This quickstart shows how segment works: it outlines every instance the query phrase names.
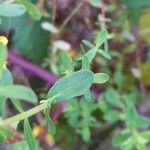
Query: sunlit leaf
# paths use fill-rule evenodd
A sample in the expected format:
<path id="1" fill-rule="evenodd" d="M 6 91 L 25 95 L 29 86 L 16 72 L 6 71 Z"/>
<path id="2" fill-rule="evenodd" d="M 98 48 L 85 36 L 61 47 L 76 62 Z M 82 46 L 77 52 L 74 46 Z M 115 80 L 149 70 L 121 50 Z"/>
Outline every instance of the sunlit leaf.
<path id="1" fill-rule="evenodd" d="M 82 95 L 91 87 L 93 80 L 94 75 L 91 71 L 85 70 L 81 70 L 71 74 L 70 74 L 62 78 L 55 83 L 53 87 L 49 90 L 48 95 L 49 100 L 51 100 L 56 103 L 61 101 L 66 100 Z"/>

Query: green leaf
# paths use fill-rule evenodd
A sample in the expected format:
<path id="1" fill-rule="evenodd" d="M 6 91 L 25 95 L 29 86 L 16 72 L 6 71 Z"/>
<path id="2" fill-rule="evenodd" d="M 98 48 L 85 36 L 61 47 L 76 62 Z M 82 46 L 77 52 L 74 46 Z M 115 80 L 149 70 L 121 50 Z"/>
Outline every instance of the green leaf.
<path id="1" fill-rule="evenodd" d="M 24 111 L 21 105 L 19 100 L 17 99 L 13 100 L 11 100 L 11 101 L 15 107 L 18 111 L 19 112 L 24 112 Z"/>
<path id="2" fill-rule="evenodd" d="M 4 3 L 0 3 L 0 16 L 9 17 L 13 17 L 20 16 L 24 14 L 26 10 L 24 6 L 20 4 L 12 3 L 6 3 L 8 4 Z"/>
<path id="3" fill-rule="evenodd" d="M 60 62 L 60 66 L 59 69 L 61 74 L 69 74 L 74 72 L 74 63 L 72 59 L 66 54 L 68 53 L 63 53 L 61 56 Z"/>
<path id="4" fill-rule="evenodd" d="M 26 141 L 20 141 L 18 142 L 17 142 L 11 145 L 11 150 L 30 150 L 28 145 Z"/>
<path id="5" fill-rule="evenodd" d="M 2 69 L 4 70 L 0 70 L 0 87 L 5 85 L 9 85 L 13 84 L 13 81 L 11 73 L 8 69 Z"/>
<path id="6" fill-rule="evenodd" d="M 129 134 L 124 132 L 119 132 L 117 133 L 113 136 L 112 143 L 115 147 L 120 147 L 120 145 L 121 145 L 125 142 L 126 142 L 129 137 Z"/>
<path id="7" fill-rule="evenodd" d="M 0 70 L 0 87 L 2 87 L 6 85 L 10 85 L 13 84 L 13 81 L 11 73 L 8 69 L 2 69 L 4 70 Z M 5 110 L 5 105 L 6 97 L 5 97 L 1 95 L 0 96 L 0 116 L 1 118 L 4 114 Z"/>
<path id="8" fill-rule="evenodd" d="M 114 106 L 122 106 L 122 103 L 121 103 L 119 95 L 117 91 L 112 88 L 109 88 L 109 90 L 108 88 L 104 94 L 105 97 L 108 102 Z"/>
<path id="9" fill-rule="evenodd" d="M 90 50 L 86 53 L 83 55 L 82 64 L 82 69 L 90 69 L 90 66 L 92 61 L 96 55 L 96 51 L 93 49 Z"/>
<path id="10" fill-rule="evenodd" d="M 109 76 L 107 74 L 103 73 L 98 73 L 94 75 L 94 79 L 93 83 L 98 84 L 102 84 L 108 81 L 109 80 Z"/>
<path id="11" fill-rule="evenodd" d="M 3 68 L 6 63 L 7 57 L 7 48 L 4 44 L 0 43 L 0 70 Z"/>
<path id="12" fill-rule="evenodd" d="M 148 128 L 150 124 L 150 119 L 140 115 L 137 115 L 136 120 L 137 127 L 142 128 Z"/>
<path id="13" fill-rule="evenodd" d="M 0 95 L 0 117 L 4 117 L 3 116 L 5 112 L 5 104 L 6 98 L 5 97 L 1 97 Z"/>
<path id="14" fill-rule="evenodd" d="M 111 60 L 112 59 L 110 54 L 106 51 L 99 49 L 98 52 L 104 57 L 109 60 Z"/>
<path id="15" fill-rule="evenodd" d="M 53 100 L 51 101 L 57 103 L 61 101 L 66 100 L 79 96 L 83 95 L 91 86 L 92 84 L 94 75 L 93 72 L 92 72 L 88 70 L 81 70 L 71 74 L 70 74 L 62 78 L 55 83 L 53 87 L 49 90 L 48 95 L 49 100 Z"/>
<path id="16" fill-rule="evenodd" d="M 141 136 L 149 141 L 150 141 L 150 131 L 143 131 L 145 132 L 141 132 L 140 135 Z"/>
<path id="17" fill-rule="evenodd" d="M 86 101 L 88 101 L 88 102 L 92 100 L 92 98 L 91 91 L 89 90 L 84 93 L 84 98 L 85 96 Z"/>
<path id="18" fill-rule="evenodd" d="M 89 3 L 94 7 L 100 8 L 102 5 L 102 1 L 100 0 L 89 0 Z"/>
<path id="19" fill-rule="evenodd" d="M 94 40 L 94 44 L 96 45 L 96 48 L 98 48 L 107 40 L 108 34 L 107 30 L 104 28 L 97 34 L 95 41 Z"/>
<path id="20" fill-rule="evenodd" d="M 90 130 L 88 126 L 86 126 L 82 128 L 82 132 L 81 132 L 83 140 L 86 142 L 89 142 L 90 138 Z"/>
<path id="21" fill-rule="evenodd" d="M 89 47 L 89 48 L 93 48 L 94 46 L 90 41 L 86 40 L 82 40 L 82 43 Z"/>
<path id="22" fill-rule="evenodd" d="M 56 129 L 55 124 L 54 124 L 49 116 L 49 112 L 50 111 L 46 110 L 46 113 L 45 113 L 48 127 L 48 133 L 52 135 L 54 135 L 56 133 Z"/>
<path id="23" fill-rule="evenodd" d="M 34 138 L 32 134 L 32 130 L 29 123 L 28 119 L 25 119 L 24 122 L 24 132 L 25 138 L 30 148 L 30 150 L 36 150 L 36 143 Z"/>
<path id="24" fill-rule="evenodd" d="M 29 88 L 24 86 L 18 85 L 5 85 L 7 86 L 0 87 L 0 95 L 6 98 L 21 99 L 25 100 L 29 102 L 36 103 L 37 101 L 37 97 L 33 91 Z"/>
<path id="25" fill-rule="evenodd" d="M 138 114 L 134 106 L 128 106 L 127 109 L 126 113 L 125 120 L 128 126 L 133 127 L 131 128 L 136 128 L 137 127 L 143 129 L 147 128 L 150 124 L 150 120 L 147 118 Z"/>
<path id="26" fill-rule="evenodd" d="M 10 30 L 11 28 L 14 32 L 13 41 L 15 46 L 19 52 L 20 53 L 29 59 L 34 62 L 37 62 L 42 61 L 45 56 L 46 56 L 48 47 L 49 45 L 49 40 L 48 38 L 50 35 L 48 31 L 42 29 L 41 26 L 41 22 L 45 21 L 45 18 L 43 18 L 39 21 L 29 21 L 30 19 L 30 17 L 26 15 L 23 15 L 23 16 L 11 19 L 11 24 L 10 24 L 8 19 L 3 18 L 3 22 L 1 25 L 1 29 L 6 30 Z M 38 38 L 41 37 L 43 38 Z M 36 52 L 36 56 L 35 54 Z"/>
<path id="27" fill-rule="evenodd" d="M 13 134 L 12 131 L 9 130 L 3 127 L 0 127 L 0 143 L 2 143 L 9 137 Z"/>
<path id="28" fill-rule="evenodd" d="M 109 121 L 111 122 L 115 122 L 120 120 L 120 112 L 118 112 L 114 110 L 110 110 L 109 112 L 108 110 L 106 114 L 105 112 L 104 118 Z"/>
<path id="29" fill-rule="evenodd" d="M 143 1 L 139 0 L 121 0 L 128 8 L 132 10 L 133 9 L 138 9 L 136 10 L 146 7 L 150 7 L 150 1 L 148 0 L 141 0 Z"/>
<path id="30" fill-rule="evenodd" d="M 24 5 L 28 13 L 31 17 L 32 19 L 36 20 L 40 20 L 41 18 L 41 14 L 39 10 L 35 5 L 30 2 L 26 0 L 17 0 L 17 2 L 18 2 L 23 5 Z"/>

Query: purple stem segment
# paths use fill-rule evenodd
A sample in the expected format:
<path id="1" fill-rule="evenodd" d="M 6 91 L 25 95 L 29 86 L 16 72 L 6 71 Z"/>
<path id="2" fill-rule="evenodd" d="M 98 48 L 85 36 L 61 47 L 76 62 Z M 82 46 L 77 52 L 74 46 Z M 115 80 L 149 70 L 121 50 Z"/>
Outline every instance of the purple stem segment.
<path id="1" fill-rule="evenodd" d="M 26 60 L 22 58 L 18 55 L 13 52 L 10 52 L 9 50 L 8 57 L 8 58 L 10 62 L 11 63 L 18 66 L 23 69 L 33 74 L 34 74 L 42 79 L 47 82 L 47 83 L 52 85 L 57 81 L 58 77 L 45 70 L 40 67 L 36 65 L 32 64 Z"/>

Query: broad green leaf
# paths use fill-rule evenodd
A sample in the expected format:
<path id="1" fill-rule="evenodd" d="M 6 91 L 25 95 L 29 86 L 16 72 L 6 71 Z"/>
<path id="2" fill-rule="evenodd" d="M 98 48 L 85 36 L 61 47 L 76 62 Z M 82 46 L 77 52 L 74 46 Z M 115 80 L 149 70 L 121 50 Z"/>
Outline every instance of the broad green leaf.
<path id="1" fill-rule="evenodd" d="M 0 43 L 0 70 L 3 68 L 6 63 L 7 57 L 7 48 L 4 44 Z"/>
<path id="2" fill-rule="evenodd" d="M 3 127 L 0 127 L 0 145 L 2 143 L 9 137 L 13 134 L 12 131 L 9 130 Z"/>
<path id="3" fill-rule="evenodd" d="M 5 85 L 7 86 L 0 87 L 0 95 L 6 98 L 18 99 L 22 99 L 27 101 L 29 102 L 36 103 L 37 101 L 37 97 L 33 91 L 29 88 L 24 86 L 18 85 Z"/>
<path id="4" fill-rule="evenodd" d="M 23 5 L 24 5 L 28 13 L 31 17 L 32 19 L 36 20 L 40 20 L 41 18 L 41 14 L 38 8 L 33 4 L 27 0 L 17 0 L 17 2 L 18 2 Z"/>
<path id="5" fill-rule="evenodd" d="M 15 107 L 18 111 L 19 112 L 24 112 L 24 111 L 21 105 L 19 100 L 17 99 L 13 99 L 15 100 L 11 100 L 11 101 Z"/>
<path id="6" fill-rule="evenodd" d="M 34 138 L 32 134 L 32 130 L 29 123 L 28 119 L 25 119 L 24 122 L 24 132 L 25 138 L 30 148 L 30 150 L 36 150 L 36 143 Z"/>
<path id="7" fill-rule="evenodd" d="M 119 132 L 117 133 L 113 136 L 112 143 L 114 146 L 118 147 L 125 142 L 127 142 L 125 141 L 129 138 L 129 134 L 124 132 Z"/>
<path id="8" fill-rule="evenodd" d="M 1 25 L 0 24 L 2 30 L 10 30 L 10 29 L 14 31 L 13 41 L 15 46 L 19 52 L 20 53 L 26 57 L 34 62 L 38 62 L 38 63 L 43 60 L 44 57 L 46 56 L 49 43 L 49 38 L 48 40 L 49 34 L 49 32 L 42 29 L 41 26 L 41 22 L 42 22 L 46 19 L 44 18 L 43 18 L 39 21 L 29 21 L 30 19 L 30 17 L 26 15 L 23 15 L 23 16 L 15 18 L 14 17 L 11 21 L 11 25 L 8 20 L 9 19 L 3 18 L 2 17 L 3 21 Z M 38 38 L 41 37 L 43 38 Z M 35 54 L 36 52 L 36 56 Z"/>
<path id="9" fill-rule="evenodd" d="M 20 16 L 24 14 L 26 10 L 24 6 L 20 4 L 12 3 L 6 3 L 8 4 L 4 3 L 0 3 L 0 16 L 9 17 L 13 17 Z"/>
<path id="10" fill-rule="evenodd" d="M 74 72 L 74 63 L 72 59 L 65 53 L 63 53 L 60 60 L 60 65 L 59 69 L 61 74 L 69 74 Z"/>
<path id="11" fill-rule="evenodd" d="M 107 101 L 108 102 L 114 106 L 122 106 L 122 103 L 121 103 L 119 95 L 117 91 L 112 88 L 109 88 L 109 90 L 108 88 L 104 94 L 105 97 Z"/>
<path id="12" fill-rule="evenodd" d="M 104 28 L 97 34 L 95 41 L 94 42 L 94 44 L 95 44 L 97 49 L 107 40 L 108 34 L 107 30 Z"/>
<path id="13" fill-rule="evenodd" d="M 89 48 L 93 48 L 94 46 L 92 43 L 86 40 L 82 40 L 82 43 L 89 47 Z"/>
<path id="14" fill-rule="evenodd" d="M 109 80 L 109 76 L 105 73 L 96 73 L 98 74 L 94 74 L 94 79 L 93 83 L 98 84 L 102 84 L 108 81 Z"/>
<path id="15" fill-rule="evenodd" d="M 91 86 L 92 84 L 94 75 L 93 72 L 86 70 L 81 70 L 71 74 L 70 74 L 62 78 L 55 83 L 53 87 L 49 90 L 48 95 L 49 100 L 53 100 L 51 101 L 57 103 L 61 101 L 66 100 L 79 96 L 83 95 Z"/>
<path id="16" fill-rule="evenodd" d="M 109 60 L 111 60 L 111 55 L 106 51 L 99 49 L 98 52 L 104 57 Z"/>
<path id="17" fill-rule="evenodd" d="M 54 124 L 49 116 L 49 112 L 48 114 L 49 111 L 47 109 L 45 114 L 46 118 L 48 127 L 48 133 L 52 135 L 54 135 L 56 133 L 56 129 L 55 124 Z"/>
<path id="18" fill-rule="evenodd" d="M 102 5 L 102 1 L 100 0 L 89 0 L 89 3 L 94 7 L 100 8 Z"/>

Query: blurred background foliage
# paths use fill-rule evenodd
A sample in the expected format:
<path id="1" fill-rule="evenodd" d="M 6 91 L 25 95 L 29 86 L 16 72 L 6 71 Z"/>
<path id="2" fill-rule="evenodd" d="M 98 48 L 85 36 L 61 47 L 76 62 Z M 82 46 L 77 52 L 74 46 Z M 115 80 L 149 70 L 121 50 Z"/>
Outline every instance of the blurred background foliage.
<path id="1" fill-rule="evenodd" d="M 63 53 L 67 53 L 73 60 L 69 60 L 72 65 L 76 68 L 80 68 L 78 61 L 74 62 L 74 60 L 80 60 L 83 52 L 88 50 L 81 44 L 83 39 L 85 39 L 92 42 L 96 34 L 100 29 L 103 22 L 105 22 L 107 28 L 113 38 L 104 47 L 108 48 L 112 58 L 110 61 L 101 56 L 97 55 L 92 66 L 93 72 L 106 72 L 110 77 L 109 82 L 101 86 L 92 86 L 93 91 L 92 102 L 87 103 L 84 101 L 70 100 L 65 106 L 59 116 L 55 121 L 57 126 L 57 131 L 54 137 L 46 133 L 46 123 L 42 123 L 41 116 L 36 117 L 32 119 L 33 132 L 38 140 L 42 148 L 47 150 L 50 146 L 54 149 L 75 149 L 80 150 L 89 149 L 100 150 L 115 149 L 111 146 L 111 142 L 112 135 L 121 129 L 120 135 L 116 135 L 116 139 L 112 142 L 116 147 L 130 149 L 135 148 L 141 150 L 147 149 L 143 146 L 150 141 L 150 134 L 146 136 L 142 132 L 144 127 L 149 131 L 150 105 L 150 30 L 150 0 L 90 0 L 90 2 L 78 0 L 53 0 L 49 1 L 43 0 L 31 1 L 41 10 L 42 17 L 39 21 L 35 21 L 26 14 L 20 17 L 10 18 L 1 17 L 0 32 L 9 38 L 9 50 L 14 53 L 27 60 L 32 64 L 35 64 L 42 68 L 46 69 L 57 76 L 62 76 L 61 71 L 62 66 L 68 58 L 62 60 Z M 24 84 L 32 86 L 38 94 L 41 100 L 45 95 L 45 92 L 50 85 L 41 80 L 37 80 L 36 74 L 30 77 L 30 72 L 24 72 L 23 68 L 19 68 L 10 61 L 9 66 L 14 73 L 15 82 L 20 82 Z M 143 142 L 136 143 L 134 137 L 138 135 L 145 138 Z M 128 129 L 133 126 L 140 132 L 133 135 Z M 8 105 L 11 109 L 7 115 L 15 112 L 9 103 Z M 19 146 L 14 144 L 12 147 L 19 150 Z M 58 105 L 51 113 L 55 115 Z M 29 104 L 24 104 L 28 109 Z M 124 137 L 130 137 L 131 141 Z M 122 137 L 121 141 L 116 140 Z M 20 77 L 17 76 L 21 73 Z M 142 118 L 141 115 L 146 117 Z"/>

